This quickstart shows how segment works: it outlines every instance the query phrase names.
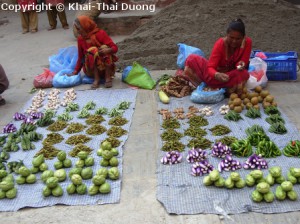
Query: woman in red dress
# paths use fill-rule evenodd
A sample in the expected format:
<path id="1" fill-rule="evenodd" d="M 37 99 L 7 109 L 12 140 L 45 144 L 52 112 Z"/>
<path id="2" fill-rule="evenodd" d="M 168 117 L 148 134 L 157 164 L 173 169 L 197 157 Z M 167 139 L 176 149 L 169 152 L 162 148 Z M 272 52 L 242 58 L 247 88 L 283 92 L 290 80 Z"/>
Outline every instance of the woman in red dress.
<path id="1" fill-rule="evenodd" d="M 234 92 L 241 94 L 244 86 L 249 77 L 248 69 L 250 56 L 252 47 L 252 41 L 245 33 L 245 25 L 241 19 L 236 19 L 230 23 L 227 29 L 227 36 L 220 38 L 215 43 L 208 61 L 204 58 L 198 55 L 192 54 L 186 59 L 184 71 L 184 77 L 188 79 L 194 86 L 198 86 L 201 82 L 205 82 L 209 87 L 216 88 L 228 88 L 228 93 Z"/>
<path id="2" fill-rule="evenodd" d="M 112 87 L 112 78 L 115 73 L 115 62 L 119 59 L 114 55 L 118 50 L 117 46 L 108 35 L 105 31 L 98 28 L 96 23 L 91 19 L 87 16 L 79 16 L 74 23 L 75 28 L 78 30 L 79 35 L 77 39 L 78 47 L 78 60 L 74 72 L 69 75 L 74 75 L 80 72 L 82 67 L 85 74 L 90 77 L 95 78 L 91 88 L 99 88 L 100 77 L 105 79 L 105 87 L 108 88 Z"/>

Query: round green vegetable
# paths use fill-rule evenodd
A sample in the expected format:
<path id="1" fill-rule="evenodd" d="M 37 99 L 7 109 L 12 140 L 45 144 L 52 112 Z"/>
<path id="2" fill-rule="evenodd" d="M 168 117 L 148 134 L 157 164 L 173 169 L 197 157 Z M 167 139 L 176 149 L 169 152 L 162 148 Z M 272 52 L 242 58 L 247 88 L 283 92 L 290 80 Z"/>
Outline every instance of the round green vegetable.
<path id="1" fill-rule="evenodd" d="M 291 167 L 290 169 L 291 175 L 297 178 L 300 177 L 300 168 L 295 168 Z"/>
<path id="2" fill-rule="evenodd" d="M 215 181 L 216 181 L 220 178 L 220 174 L 218 170 L 212 170 L 209 174 L 210 180 L 214 182 Z"/>
<path id="3" fill-rule="evenodd" d="M 250 187 L 254 186 L 255 184 L 255 180 L 249 173 L 246 177 L 245 181 L 247 186 Z"/>
<path id="4" fill-rule="evenodd" d="M 57 155 L 58 160 L 63 162 L 66 158 L 67 155 L 65 151 L 59 151 Z"/>
<path id="5" fill-rule="evenodd" d="M 86 179 L 84 180 L 88 179 L 91 179 L 93 176 L 93 171 L 90 167 L 86 167 L 88 168 L 85 168 L 82 170 L 81 175 L 82 179 Z"/>
<path id="6" fill-rule="evenodd" d="M 103 149 L 101 148 L 97 150 L 97 154 L 98 156 L 102 156 Z"/>
<path id="7" fill-rule="evenodd" d="M 32 164 L 34 167 L 38 167 L 45 161 L 44 156 L 45 155 L 41 154 L 36 157 L 34 159 L 33 157 Z"/>
<path id="8" fill-rule="evenodd" d="M 291 182 L 292 184 L 296 184 L 297 182 L 297 178 L 291 174 L 291 172 L 290 170 L 287 174 L 287 180 Z"/>
<path id="9" fill-rule="evenodd" d="M 100 168 L 96 173 L 96 175 L 103 176 L 105 178 L 107 178 L 108 174 L 108 170 L 105 168 Z"/>
<path id="10" fill-rule="evenodd" d="M 3 181 L 1 182 L 0 183 L 0 189 L 6 192 L 7 191 L 13 188 L 14 187 L 14 183 L 10 181 Z"/>
<path id="11" fill-rule="evenodd" d="M 31 168 L 30 169 L 31 173 L 34 174 L 38 173 L 40 171 L 39 167 L 33 167 Z"/>
<path id="12" fill-rule="evenodd" d="M 6 192 L 5 192 L 0 189 L 0 199 L 2 199 L 6 197 Z"/>
<path id="13" fill-rule="evenodd" d="M 297 192 L 293 190 L 292 190 L 288 192 L 287 191 L 287 196 L 289 199 L 294 201 L 297 200 L 298 196 Z"/>
<path id="14" fill-rule="evenodd" d="M 100 161 L 100 165 L 104 167 L 110 166 L 109 165 L 109 160 L 103 159 Z"/>
<path id="15" fill-rule="evenodd" d="M 83 168 L 85 165 L 85 161 L 82 159 L 80 159 L 76 161 L 75 166 L 77 168 Z"/>
<path id="16" fill-rule="evenodd" d="M 79 153 L 78 151 L 77 157 L 81 159 L 81 160 L 85 160 L 88 156 L 88 152 L 84 151 L 80 151 Z"/>
<path id="17" fill-rule="evenodd" d="M 235 187 L 238 188 L 244 188 L 246 184 L 246 182 L 242 179 L 240 179 L 234 183 Z"/>
<path id="18" fill-rule="evenodd" d="M 117 167 L 119 163 L 117 158 L 116 157 L 112 157 L 109 161 L 109 165 L 113 167 Z"/>
<path id="19" fill-rule="evenodd" d="M 274 195 L 272 191 L 271 191 L 267 192 L 267 193 L 263 195 L 264 200 L 269 203 L 274 201 L 275 196 Z"/>
<path id="20" fill-rule="evenodd" d="M 213 181 L 211 181 L 209 176 L 205 176 L 203 179 L 203 183 L 205 186 L 209 186 L 213 184 Z"/>
<path id="21" fill-rule="evenodd" d="M 229 189 L 232 189 L 234 186 L 234 181 L 232 181 L 232 180 L 229 176 L 225 181 L 224 186 Z"/>
<path id="22" fill-rule="evenodd" d="M 240 174 L 236 172 L 232 172 L 231 171 L 230 176 L 233 182 L 234 180 L 235 182 L 240 180 Z"/>
<path id="23" fill-rule="evenodd" d="M 54 173 L 54 177 L 57 177 L 59 182 L 61 182 L 65 180 L 67 175 L 66 176 L 66 171 L 63 169 L 58 169 L 60 170 L 56 170 Z"/>
<path id="24" fill-rule="evenodd" d="M 56 197 L 59 197 L 63 195 L 63 190 L 61 186 L 59 185 L 56 186 L 56 187 L 52 189 L 52 195 Z"/>
<path id="25" fill-rule="evenodd" d="M 73 184 L 77 185 L 81 185 L 82 183 L 82 177 L 81 176 L 77 174 L 74 174 L 71 176 L 71 180 Z"/>
<path id="26" fill-rule="evenodd" d="M 89 195 L 96 195 L 99 191 L 99 186 L 93 185 L 89 187 L 88 192 Z"/>
<path id="27" fill-rule="evenodd" d="M 263 172 L 260 170 L 254 170 L 250 172 L 250 174 L 255 180 L 263 178 Z"/>
<path id="28" fill-rule="evenodd" d="M 102 141 L 101 148 L 104 150 L 109 150 L 107 151 L 111 150 L 112 146 L 110 142 L 106 140 L 103 142 Z"/>
<path id="29" fill-rule="evenodd" d="M 57 177 L 50 177 L 48 178 L 47 178 L 46 182 L 46 186 L 47 186 L 52 189 L 56 187 L 58 185 L 58 181 L 59 182 Z"/>
<path id="30" fill-rule="evenodd" d="M 69 172 L 68 176 L 70 177 L 68 178 L 71 178 L 73 174 L 77 174 L 80 175 L 82 170 L 82 168 L 72 168 Z"/>
<path id="31" fill-rule="evenodd" d="M 54 171 L 51 170 L 47 170 L 43 172 L 41 176 L 41 180 L 44 182 L 46 182 L 46 181 L 49 177 L 53 177 L 54 175 Z"/>
<path id="32" fill-rule="evenodd" d="M 106 182 L 99 187 L 99 192 L 103 194 L 105 194 L 110 193 L 111 189 L 110 184 Z"/>
<path id="33" fill-rule="evenodd" d="M 113 157 L 113 153 L 111 151 L 105 150 L 102 152 L 102 155 L 103 159 L 108 160 L 109 160 Z"/>
<path id="34" fill-rule="evenodd" d="M 85 159 L 85 166 L 93 166 L 94 164 L 94 158 L 93 157 L 89 157 Z"/>
<path id="35" fill-rule="evenodd" d="M 35 183 L 36 181 L 36 175 L 34 174 L 30 174 L 30 175 L 26 177 L 26 183 L 31 184 Z"/>
<path id="36" fill-rule="evenodd" d="M 92 178 L 92 180 L 93 184 L 99 186 L 103 184 L 104 182 L 105 184 L 105 180 L 106 180 L 104 176 L 100 175 L 102 176 L 96 175 Z"/>
<path id="37" fill-rule="evenodd" d="M 23 166 L 19 168 L 18 172 L 21 176 L 25 177 L 29 176 L 31 172 L 30 171 L 27 167 Z"/>
<path id="38" fill-rule="evenodd" d="M 254 190 L 251 195 L 252 200 L 256 202 L 261 202 L 263 199 L 263 195 L 259 192 L 256 190 Z"/>
<path id="39" fill-rule="evenodd" d="M 286 192 L 293 190 L 293 184 L 289 181 L 283 181 L 281 184 L 282 190 Z"/>
<path id="40" fill-rule="evenodd" d="M 7 175 L 7 171 L 5 170 L 0 170 L 0 179 L 6 177 Z"/>
<path id="41" fill-rule="evenodd" d="M 269 168 L 269 173 L 275 178 L 276 178 L 280 177 L 282 172 L 281 167 L 277 166 Z"/>
<path id="42" fill-rule="evenodd" d="M 119 172 L 118 168 L 114 167 L 113 167 L 109 169 L 108 172 L 108 176 L 111 180 L 115 180 L 119 179 Z"/>
<path id="43" fill-rule="evenodd" d="M 284 176 L 280 176 L 276 178 L 275 177 L 275 182 L 278 184 L 280 184 L 285 181 L 285 177 Z"/>
<path id="44" fill-rule="evenodd" d="M 112 148 L 111 151 L 113 155 L 114 156 L 118 156 L 119 155 L 119 151 L 115 148 Z"/>
<path id="45" fill-rule="evenodd" d="M 42 163 L 39 167 L 40 171 L 42 171 L 42 172 L 46 170 L 48 170 L 48 165 L 46 163 Z"/>
<path id="46" fill-rule="evenodd" d="M 11 199 L 15 198 L 17 194 L 17 189 L 15 188 L 13 188 L 7 191 L 6 192 L 6 198 Z"/>
<path id="47" fill-rule="evenodd" d="M 42 191 L 44 197 L 47 197 L 51 195 L 52 194 L 52 190 L 48 187 L 46 185 L 43 189 L 43 193 Z"/>
<path id="48" fill-rule="evenodd" d="M 269 192 L 270 190 L 270 186 L 269 184 L 265 182 L 260 182 L 262 183 L 257 184 L 256 189 L 259 193 L 265 194 Z"/>
<path id="49" fill-rule="evenodd" d="M 79 185 L 76 187 L 76 192 L 81 195 L 85 194 L 87 190 L 87 188 L 85 184 L 83 183 Z"/>
<path id="50" fill-rule="evenodd" d="M 217 187 L 223 187 L 225 184 L 225 179 L 221 177 L 216 181 L 215 180 L 214 185 Z"/>
<path id="51" fill-rule="evenodd" d="M 64 166 L 62 161 L 57 161 L 54 163 L 54 167 L 56 170 L 59 169 L 63 168 Z"/>
<path id="52" fill-rule="evenodd" d="M 284 200 L 285 199 L 287 194 L 285 193 L 287 192 L 283 191 L 281 186 L 278 186 L 276 189 L 275 195 L 277 200 Z"/>
<path id="53" fill-rule="evenodd" d="M 20 185 L 23 184 L 27 183 L 26 182 L 26 177 L 20 176 L 19 175 L 16 179 L 16 183 Z"/>
<path id="54" fill-rule="evenodd" d="M 268 174 L 265 179 L 267 183 L 271 186 L 273 186 L 275 182 L 275 181 L 274 177 L 270 174 Z"/>
<path id="55" fill-rule="evenodd" d="M 63 162 L 63 167 L 68 168 L 70 168 L 72 165 L 72 161 L 69 159 L 65 159 Z"/>
<path id="56" fill-rule="evenodd" d="M 72 182 L 72 184 L 69 184 L 66 189 L 68 194 L 74 194 L 76 191 L 76 184 L 75 186 Z"/>
<path id="57" fill-rule="evenodd" d="M 11 174 L 9 174 L 3 178 L 2 181 L 13 182 L 14 182 L 14 176 Z"/>

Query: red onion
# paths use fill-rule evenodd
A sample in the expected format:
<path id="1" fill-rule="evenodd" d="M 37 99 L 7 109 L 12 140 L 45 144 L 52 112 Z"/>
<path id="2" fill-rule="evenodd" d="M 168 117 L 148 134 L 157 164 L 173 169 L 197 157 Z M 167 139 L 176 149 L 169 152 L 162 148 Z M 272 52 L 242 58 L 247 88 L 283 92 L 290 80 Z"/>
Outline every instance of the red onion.
<path id="1" fill-rule="evenodd" d="M 26 115 L 25 115 L 21 113 L 16 112 L 13 117 L 13 119 L 17 121 L 26 119 Z"/>
<path id="2" fill-rule="evenodd" d="M 227 155 L 232 155 L 231 148 L 224 144 L 221 143 L 223 142 L 217 142 L 219 143 L 215 143 L 212 148 L 212 156 L 214 157 L 223 158 Z"/>
<path id="3" fill-rule="evenodd" d="M 23 123 L 28 124 L 34 124 L 34 120 L 30 117 L 27 117 L 23 122 Z"/>
<path id="4" fill-rule="evenodd" d="M 205 160 L 203 161 L 197 162 L 192 165 L 192 170 L 191 174 L 194 176 L 202 176 L 202 175 L 210 173 L 214 168 L 211 164 L 209 164 L 207 160 Z"/>
<path id="5" fill-rule="evenodd" d="M 43 117 L 45 115 L 41 112 L 32 112 L 31 114 L 30 112 L 30 117 L 33 119 L 39 119 Z"/>
<path id="6" fill-rule="evenodd" d="M 10 123 L 6 125 L 3 129 L 3 133 L 7 133 L 16 132 L 17 130 L 17 129 L 14 124 Z"/>
<path id="7" fill-rule="evenodd" d="M 226 159 L 220 160 L 222 161 L 218 164 L 218 168 L 219 172 L 226 171 L 234 171 L 238 169 L 241 169 L 242 167 L 241 163 L 239 161 L 235 160 L 234 161 L 230 155 L 226 155 L 225 158 Z"/>
<path id="8" fill-rule="evenodd" d="M 176 151 L 169 151 L 171 152 L 166 152 L 165 156 L 162 157 L 161 162 L 163 164 L 176 164 L 181 162 L 182 160 L 182 156 L 180 152 Z"/>
<path id="9" fill-rule="evenodd" d="M 258 155 L 254 154 L 253 155 L 249 157 L 243 165 L 244 169 L 267 169 L 268 167 L 267 161 L 260 156 L 262 155 Z"/>
<path id="10" fill-rule="evenodd" d="M 208 153 L 206 151 L 199 148 L 195 149 L 192 149 L 188 151 L 188 155 L 187 158 L 186 158 L 189 163 L 199 162 L 207 159 Z"/>

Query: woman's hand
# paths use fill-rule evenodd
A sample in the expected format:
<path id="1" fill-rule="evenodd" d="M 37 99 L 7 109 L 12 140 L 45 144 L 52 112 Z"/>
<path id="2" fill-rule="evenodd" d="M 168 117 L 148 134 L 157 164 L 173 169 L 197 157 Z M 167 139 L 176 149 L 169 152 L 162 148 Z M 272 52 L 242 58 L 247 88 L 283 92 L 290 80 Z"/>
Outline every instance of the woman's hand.
<path id="1" fill-rule="evenodd" d="M 218 72 L 216 73 L 215 74 L 215 79 L 221 82 L 227 82 L 229 80 L 229 76 L 227 74 Z"/>
<path id="2" fill-rule="evenodd" d="M 245 67 L 245 62 L 241 61 L 239 61 L 237 65 L 237 70 L 243 70 Z"/>
<path id="3" fill-rule="evenodd" d="M 102 55 L 108 54 L 112 53 L 112 52 L 111 48 L 100 48 L 99 50 L 99 54 Z"/>
<path id="4" fill-rule="evenodd" d="M 75 71 L 73 72 L 65 75 L 69 76 L 73 76 L 77 74 L 77 72 Z"/>

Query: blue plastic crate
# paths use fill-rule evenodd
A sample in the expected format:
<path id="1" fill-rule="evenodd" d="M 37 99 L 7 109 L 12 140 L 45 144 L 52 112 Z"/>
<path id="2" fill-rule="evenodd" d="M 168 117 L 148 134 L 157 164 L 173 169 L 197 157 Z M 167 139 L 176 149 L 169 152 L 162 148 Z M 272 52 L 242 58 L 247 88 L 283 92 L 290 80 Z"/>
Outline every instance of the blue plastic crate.
<path id="1" fill-rule="evenodd" d="M 257 52 L 263 52 L 267 57 L 267 59 L 263 59 L 267 64 L 267 74 L 268 80 L 278 81 L 289 80 L 297 80 L 297 52 L 291 51 L 285 53 L 281 52 L 274 53 L 259 51 L 261 50 L 253 50 L 250 57 L 253 58 Z"/>

